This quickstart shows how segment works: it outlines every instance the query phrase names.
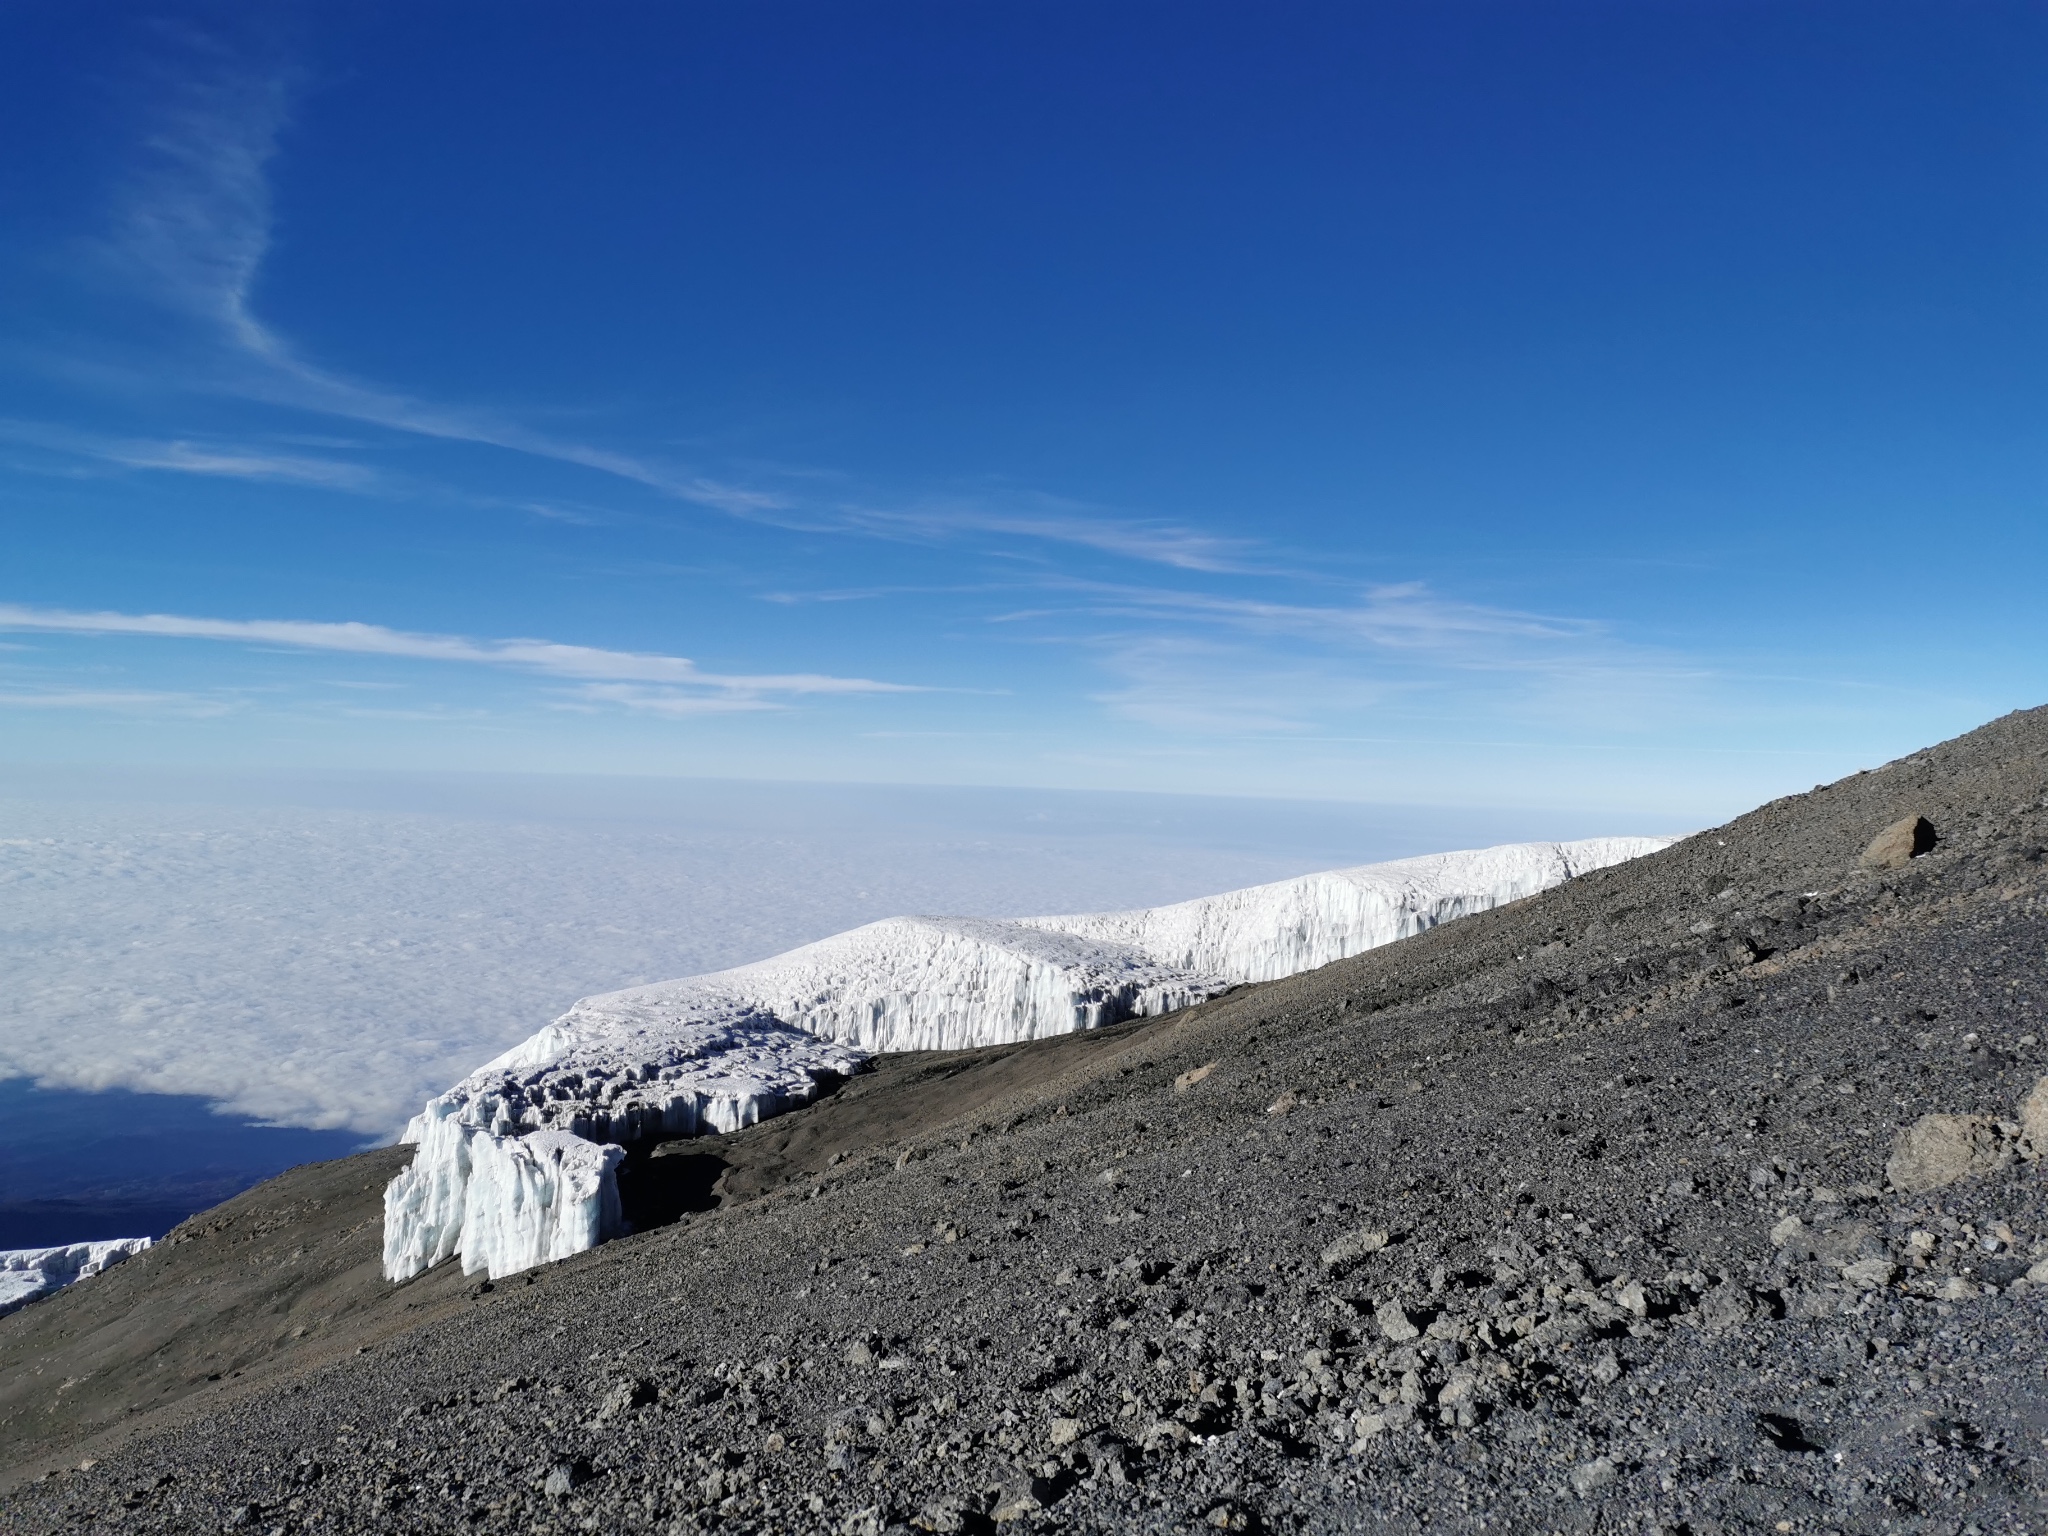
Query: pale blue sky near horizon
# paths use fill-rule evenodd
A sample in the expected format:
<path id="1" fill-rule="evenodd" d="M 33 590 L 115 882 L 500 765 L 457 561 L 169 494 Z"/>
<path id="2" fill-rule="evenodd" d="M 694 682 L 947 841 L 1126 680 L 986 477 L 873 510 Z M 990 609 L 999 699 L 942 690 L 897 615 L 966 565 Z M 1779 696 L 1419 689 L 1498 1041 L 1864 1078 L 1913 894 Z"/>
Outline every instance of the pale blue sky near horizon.
<path id="1" fill-rule="evenodd" d="M 1598 813 L 1621 830 L 1702 824 L 2048 698 L 2043 512 L 2048 15 L 2021 4 L 944 5 L 82 4 L 0 14 L 0 135 L 33 151 L 0 159 L 0 762 L 276 772 L 457 770 L 1016 786 Z"/>

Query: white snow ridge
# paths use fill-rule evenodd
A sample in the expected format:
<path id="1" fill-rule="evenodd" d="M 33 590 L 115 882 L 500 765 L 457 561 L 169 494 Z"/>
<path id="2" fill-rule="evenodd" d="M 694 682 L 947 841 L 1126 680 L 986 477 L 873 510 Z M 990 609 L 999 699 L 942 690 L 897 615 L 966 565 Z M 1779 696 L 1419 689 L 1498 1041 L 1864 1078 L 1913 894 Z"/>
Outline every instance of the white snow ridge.
<path id="1" fill-rule="evenodd" d="M 1669 846 L 1669 838 L 1604 838 L 1565 843 L 1514 844 L 1473 851 L 1444 853 L 1320 873 L 1145 910 L 1021 920 L 1029 925 L 1131 945 L 1173 966 L 1218 974 L 1238 983 L 1267 981 L 1313 969 L 1452 920 L 1539 893 L 1573 877 Z"/>
<path id="2" fill-rule="evenodd" d="M 714 977 L 760 1000 L 768 1012 L 816 1035 L 873 1051 L 952 1050 L 1047 1037 L 1169 1011 L 1219 994 L 1230 982 L 1160 960 L 1127 942 L 1078 934 L 1046 923 L 954 918 L 898 918 L 877 922 Z"/>
<path id="3" fill-rule="evenodd" d="M 152 1246 L 152 1238 L 140 1238 L 96 1241 L 55 1247 L 0 1251 L 0 1315 L 4 1315 L 77 1281 L 90 1278 Z"/>
<path id="4" fill-rule="evenodd" d="M 384 1273 L 397 1282 L 458 1254 L 465 1270 L 499 1276 L 580 1251 L 624 1230 L 615 1178 L 620 1142 L 731 1131 L 804 1104 L 880 1051 L 952 1050 L 1041 1038 L 1176 1010 L 1245 983 L 1289 976 L 1558 885 L 1575 875 L 1660 849 L 1672 838 L 1609 838 L 1570 843 L 1516 844 L 1326 872 L 1153 909 L 1012 921 L 926 917 L 885 919 L 745 967 L 587 998 L 535 1035 L 430 1102 L 404 1134 L 420 1151 L 385 1191 Z"/>

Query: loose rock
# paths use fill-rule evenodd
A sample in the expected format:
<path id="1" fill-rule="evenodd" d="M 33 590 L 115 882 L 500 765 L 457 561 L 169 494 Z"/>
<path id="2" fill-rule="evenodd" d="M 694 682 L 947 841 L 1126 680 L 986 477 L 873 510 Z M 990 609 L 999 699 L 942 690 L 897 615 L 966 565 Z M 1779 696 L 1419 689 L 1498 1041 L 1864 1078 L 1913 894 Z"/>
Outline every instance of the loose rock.
<path id="1" fill-rule="evenodd" d="M 1899 1133 L 1885 1168 L 1887 1178 L 1895 1188 L 1908 1193 L 1921 1193 L 1953 1184 L 1966 1177 L 1995 1169 L 2011 1159 L 2012 1152 L 1991 1116 L 1971 1114 L 1929 1114 Z"/>
<path id="2" fill-rule="evenodd" d="M 1922 816 L 1915 814 L 1896 821 L 1877 834 L 1863 851 L 1859 862 L 1866 868 L 1883 870 L 1902 869 L 1914 858 L 1926 853 L 1936 845 L 1937 835 L 1934 826 Z"/>
<path id="3" fill-rule="evenodd" d="M 1320 1261 L 1326 1268 L 1341 1269 L 1385 1248 L 1390 1240 L 1387 1231 L 1361 1228 L 1343 1235 L 1321 1250 Z"/>

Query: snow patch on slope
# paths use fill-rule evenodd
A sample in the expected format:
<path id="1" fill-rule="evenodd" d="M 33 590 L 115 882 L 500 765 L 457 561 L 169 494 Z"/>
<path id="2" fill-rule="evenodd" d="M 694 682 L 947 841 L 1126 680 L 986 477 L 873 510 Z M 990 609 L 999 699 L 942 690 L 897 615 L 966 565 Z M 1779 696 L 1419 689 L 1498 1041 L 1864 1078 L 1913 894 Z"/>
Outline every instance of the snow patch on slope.
<path id="1" fill-rule="evenodd" d="M 626 1142 L 648 1137 L 730 1132 L 809 1101 L 823 1084 L 859 1070 L 866 1058 L 782 1021 L 713 975 L 585 998 L 532 1038 L 483 1066 L 442 1098 L 456 1101 L 463 1121 L 504 1136 L 551 1128 L 596 1141 Z M 422 1120 L 416 1118 L 403 1139 L 415 1140 Z"/>
<path id="2" fill-rule="evenodd" d="M 90 1278 L 152 1246 L 152 1239 L 143 1237 L 89 1242 L 56 1247 L 0 1251 L 0 1315 L 4 1315 L 82 1279 Z"/>
<path id="3" fill-rule="evenodd" d="M 912 917 L 875 922 L 752 965 L 591 997 L 431 1102 L 405 1133 L 421 1150 L 386 1192 L 385 1274 L 400 1281 L 459 1253 L 466 1273 L 487 1268 L 493 1277 L 579 1251 L 623 1230 L 614 1175 L 621 1141 L 732 1131 L 805 1103 L 879 1051 L 954 1050 L 1043 1038 L 1184 1008 L 1244 983 L 1289 976 L 1545 890 L 1579 874 L 1663 848 L 1672 839 L 1612 838 L 1569 843 L 1516 844 L 1322 873 L 1158 908 L 1018 920 Z"/>

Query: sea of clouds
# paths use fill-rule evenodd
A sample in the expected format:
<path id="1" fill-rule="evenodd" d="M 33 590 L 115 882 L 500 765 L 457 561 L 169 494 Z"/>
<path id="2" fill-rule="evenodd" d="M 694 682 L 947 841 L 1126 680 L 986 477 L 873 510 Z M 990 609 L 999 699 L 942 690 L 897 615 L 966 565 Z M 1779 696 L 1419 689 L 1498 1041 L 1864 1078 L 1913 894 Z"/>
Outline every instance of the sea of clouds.
<path id="1" fill-rule="evenodd" d="M 918 912 L 997 916 L 1152 905 L 1328 867 L 1456 846 L 1619 829 L 1559 825 L 1555 817 L 1119 795 L 583 779 L 373 778 L 302 781 L 0 771 L 0 1078 L 25 1074 L 46 1086 L 205 1095 L 229 1111 L 282 1123 L 389 1135 L 431 1095 L 590 993 L 752 961 L 882 916 Z"/>

